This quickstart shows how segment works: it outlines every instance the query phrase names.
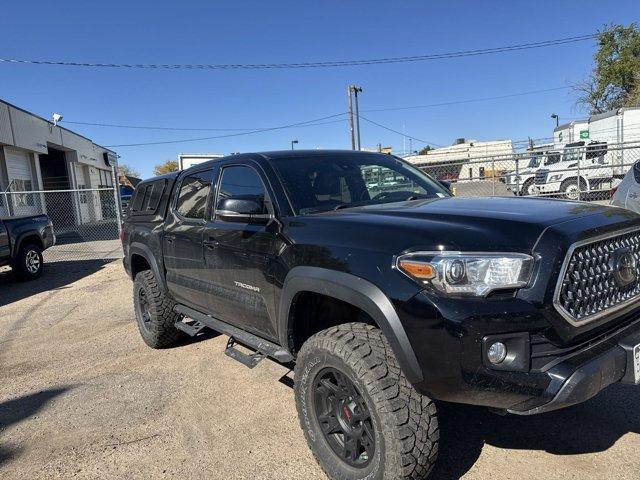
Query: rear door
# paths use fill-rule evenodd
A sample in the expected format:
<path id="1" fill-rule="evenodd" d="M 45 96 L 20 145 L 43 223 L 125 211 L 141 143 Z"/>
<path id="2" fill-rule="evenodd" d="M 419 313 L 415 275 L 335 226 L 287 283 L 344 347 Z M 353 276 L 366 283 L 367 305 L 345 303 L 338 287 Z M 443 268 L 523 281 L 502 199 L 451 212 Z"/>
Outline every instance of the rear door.
<path id="1" fill-rule="evenodd" d="M 206 217 L 209 211 L 209 200 L 211 188 L 216 176 L 216 169 L 207 169 L 183 175 L 176 186 L 170 207 L 167 214 L 163 236 L 163 255 L 166 272 L 167 287 L 175 299 L 184 304 L 202 311 L 206 312 L 208 305 L 207 299 L 208 293 L 205 275 L 205 268 L 202 243 Z"/>

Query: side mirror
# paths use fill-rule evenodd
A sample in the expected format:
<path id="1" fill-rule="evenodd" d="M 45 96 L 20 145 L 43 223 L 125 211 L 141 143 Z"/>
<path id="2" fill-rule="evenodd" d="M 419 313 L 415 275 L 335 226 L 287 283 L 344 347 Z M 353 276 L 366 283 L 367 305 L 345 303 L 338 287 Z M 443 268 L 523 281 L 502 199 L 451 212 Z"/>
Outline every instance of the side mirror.
<path id="1" fill-rule="evenodd" d="M 451 192 L 451 182 L 443 180 L 438 180 L 438 181 L 447 191 Z"/>
<path id="2" fill-rule="evenodd" d="M 251 223 L 267 224 L 271 219 L 273 215 L 266 213 L 265 203 L 256 199 L 231 198 L 222 199 L 218 204 L 215 213 L 216 217 L 228 222 Z"/>

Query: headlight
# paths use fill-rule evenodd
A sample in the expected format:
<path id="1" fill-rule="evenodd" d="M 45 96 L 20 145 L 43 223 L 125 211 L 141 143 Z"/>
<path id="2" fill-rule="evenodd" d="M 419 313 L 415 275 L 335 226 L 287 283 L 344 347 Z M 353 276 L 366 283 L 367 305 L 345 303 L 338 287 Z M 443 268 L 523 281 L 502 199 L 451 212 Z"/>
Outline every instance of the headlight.
<path id="1" fill-rule="evenodd" d="M 562 174 L 556 174 L 558 175 L 553 175 L 549 177 L 548 181 L 549 183 L 553 182 L 557 182 L 561 180 L 562 176 Z"/>
<path id="2" fill-rule="evenodd" d="M 445 294 L 450 295 L 485 296 L 493 290 L 521 288 L 529 284 L 534 264 L 533 257 L 525 254 L 513 253 L 474 253 L 452 252 L 414 252 L 397 257 L 396 268 L 414 280 L 426 286 L 430 286 Z"/>

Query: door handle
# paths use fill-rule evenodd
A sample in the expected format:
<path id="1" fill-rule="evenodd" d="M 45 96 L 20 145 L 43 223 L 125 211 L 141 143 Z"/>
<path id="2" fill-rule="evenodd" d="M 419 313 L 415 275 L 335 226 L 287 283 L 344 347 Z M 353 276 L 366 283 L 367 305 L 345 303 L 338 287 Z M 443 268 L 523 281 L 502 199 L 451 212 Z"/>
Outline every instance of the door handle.
<path id="1" fill-rule="evenodd" d="M 174 239 L 175 241 L 175 236 L 173 235 L 165 235 L 165 240 L 169 243 L 173 243 Z"/>
<path id="2" fill-rule="evenodd" d="M 219 242 L 217 240 L 211 239 L 210 240 L 204 241 L 203 240 L 203 245 L 207 248 L 211 250 L 217 248 L 215 247 L 219 246 Z"/>

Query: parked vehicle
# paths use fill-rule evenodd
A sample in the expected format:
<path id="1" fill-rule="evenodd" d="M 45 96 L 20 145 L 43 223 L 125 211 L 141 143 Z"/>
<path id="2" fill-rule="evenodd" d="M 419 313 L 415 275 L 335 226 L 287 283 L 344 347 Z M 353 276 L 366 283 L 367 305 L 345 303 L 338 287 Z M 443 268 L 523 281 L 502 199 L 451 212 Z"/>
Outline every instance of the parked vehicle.
<path id="1" fill-rule="evenodd" d="M 616 186 L 624 176 L 626 170 L 619 164 L 612 163 L 612 156 L 607 154 L 608 150 L 606 142 L 592 142 L 588 143 L 581 141 L 565 145 L 560 161 L 545 168 L 537 169 L 535 176 L 535 186 L 537 193 L 542 195 L 561 194 L 565 199 L 578 200 L 581 194 L 600 191 L 608 191 Z"/>
<path id="2" fill-rule="evenodd" d="M 629 209 L 634 211 L 640 213 L 640 162 L 636 162 L 633 166 L 627 173 L 622 181 L 617 187 L 614 192 L 611 201 L 612 205 Z"/>
<path id="3" fill-rule="evenodd" d="M 133 281 L 134 308 L 142 339 L 153 348 L 168 347 L 185 335 L 194 336 L 207 327 L 229 335 L 226 354 L 252 368 L 266 356 L 282 362 L 295 361 L 295 399 L 302 429 L 314 456 L 330 478 L 423 478 L 434 466 L 439 439 L 437 400 L 484 406 L 523 416 L 555 410 L 585 401 L 612 383 L 640 383 L 640 215 L 630 211 L 606 206 L 536 198 L 455 198 L 428 176 L 394 156 L 364 152 L 320 151 L 290 151 L 235 155 L 145 181 L 138 186 L 123 230 L 124 266 Z M 365 177 L 373 168 L 397 180 L 396 186 L 374 184 L 374 176 Z M 235 348 L 236 342 L 252 348 L 252 355 Z"/>
<path id="4" fill-rule="evenodd" d="M 507 172 L 501 179 L 506 185 L 508 190 L 512 191 L 517 195 L 535 195 L 537 192 L 535 185 L 535 177 L 538 169 L 544 168 L 559 162 L 561 158 L 561 152 L 551 151 L 532 152 L 524 168 Z"/>
<path id="5" fill-rule="evenodd" d="M 10 265 L 16 277 L 22 280 L 31 280 L 41 276 L 43 268 L 43 259 L 42 252 L 55 244 L 55 237 L 51 220 L 47 215 L 36 215 L 0 219 L 0 266 Z"/>

